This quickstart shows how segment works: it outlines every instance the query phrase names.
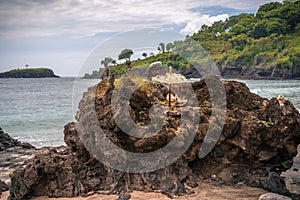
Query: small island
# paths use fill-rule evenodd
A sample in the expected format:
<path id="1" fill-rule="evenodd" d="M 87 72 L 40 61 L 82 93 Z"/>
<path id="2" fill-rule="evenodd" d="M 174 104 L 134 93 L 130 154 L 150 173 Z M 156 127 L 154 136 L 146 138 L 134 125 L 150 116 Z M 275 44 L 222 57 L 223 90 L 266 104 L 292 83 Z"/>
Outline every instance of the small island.
<path id="1" fill-rule="evenodd" d="M 17 69 L 11 70 L 7 72 L 0 73 L 0 78 L 59 78 L 59 76 L 55 75 L 52 69 L 46 68 L 24 68 L 22 69 Z"/>

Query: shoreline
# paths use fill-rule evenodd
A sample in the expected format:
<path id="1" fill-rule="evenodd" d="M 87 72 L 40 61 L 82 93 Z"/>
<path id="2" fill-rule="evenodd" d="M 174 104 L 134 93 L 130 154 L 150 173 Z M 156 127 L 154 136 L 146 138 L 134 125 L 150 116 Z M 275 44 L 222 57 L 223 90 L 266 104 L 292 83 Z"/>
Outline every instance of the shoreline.
<path id="1" fill-rule="evenodd" d="M 201 199 L 212 200 L 225 200 L 223 199 L 232 200 L 256 200 L 262 195 L 269 192 L 260 188 L 251 187 L 245 186 L 216 186 L 207 183 L 203 183 L 193 190 L 196 192 L 193 194 L 175 197 L 175 199 L 184 200 L 184 199 L 189 200 L 197 200 Z M 170 198 L 163 194 L 156 192 L 132 191 L 130 194 L 132 200 L 158 200 L 156 199 L 165 200 L 169 200 Z M 105 200 L 116 200 L 118 197 L 118 195 L 112 195 L 98 194 L 96 193 L 87 197 L 82 197 L 82 196 L 70 198 L 54 198 L 60 200 L 94 200 L 98 199 Z M 53 199 L 45 196 L 44 196 L 36 197 L 30 198 L 33 200 L 48 200 Z M 6 200 L 9 195 L 7 191 L 0 196 L 0 200 Z"/>
<path id="2" fill-rule="evenodd" d="M 229 194 L 237 193 L 239 199 L 242 199 L 245 193 L 243 189 L 251 190 L 245 185 L 259 187 L 270 191 L 282 194 L 288 194 L 284 184 L 273 185 L 273 181 L 281 180 L 279 175 L 290 167 L 283 156 L 285 149 L 280 150 L 281 145 L 291 145 L 285 142 L 288 136 L 295 142 L 292 149 L 288 149 L 288 162 L 291 164 L 298 150 L 298 156 L 292 171 L 299 171 L 299 148 L 298 135 L 299 115 L 290 102 L 286 101 L 281 108 L 276 98 L 267 101 L 257 95 L 250 93 L 246 85 L 234 81 L 226 83 L 226 91 L 229 95 L 229 111 L 227 125 L 220 144 L 215 147 L 215 151 L 205 158 L 208 162 L 203 162 L 196 156 L 195 152 L 201 144 L 201 140 L 203 127 L 198 134 L 193 144 L 195 148 L 192 148 L 173 164 L 155 172 L 155 176 L 146 175 L 124 174 L 119 177 L 118 172 L 104 165 L 85 149 L 80 141 L 78 127 L 81 122 L 87 121 L 89 103 L 94 103 L 96 96 L 101 103 L 97 111 L 102 111 L 110 102 L 110 96 L 100 94 L 110 94 L 111 86 L 101 82 L 95 88 L 101 90 L 98 96 L 89 95 L 94 91 L 90 88 L 82 99 L 79 109 L 81 118 L 76 118 L 78 123 L 73 122 L 66 125 L 64 131 L 67 147 L 54 147 L 37 149 L 23 157 L 26 163 L 20 163 L 26 168 L 12 169 L 7 169 L 6 175 L 13 171 L 10 190 L 15 198 L 24 195 L 45 195 L 57 197 L 64 196 L 73 196 L 89 194 L 94 191 L 105 191 L 111 189 L 110 194 L 120 194 L 134 190 L 160 192 L 170 197 L 185 194 L 184 199 L 193 199 L 190 188 L 195 188 L 197 198 L 204 198 L 209 199 L 209 194 L 200 192 L 219 190 L 223 198 L 226 191 L 236 191 Z M 126 145 L 134 144 L 136 151 L 143 151 L 152 140 L 157 139 L 159 135 L 147 140 L 138 141 L 125 137 Z M 207 101 L 201 101 L 204 122 L 199 124 L 203 126 L 209 123 L 204 123 L 209 114 L 210 106 Z M 192 84 L 197 90 L 199 96 L 208 95 L 203 84 L 204 80 Z M 17 154 L 12 150 L 14 157 L 10 155 L 3 159 L 7 159 L 3 166 L 16 164 L 15 160 L 23 156 Z M 133 105 L 140 106 L 139 102 L 140 96 L 144 96 L 144 90 L 138 90 L 132 101 Z M 271 137 L 274 143 L 261 143 L 266 146 L 264 152 L 254 153 L 262 141 L 269 141 Z M 104 129 L 110 130 L 115 127 L 109 126 L 110 118 L 102 117 Z M 155 84 L 151 85 L 156 94 L 163 94 L 165 88 L 159 88 Z M 171 128 L 176 125 L 178 118 L 170 116 L 172 124 L 168 124 Z M 171 133 L 169 129 L 163 129 L 162 135 L 176 133 L 179 129 L 175 129 Z M 255 137 L 257 144 L 253 144 L 248 136 L 249 132 L 257 134 L 250 137 Z M 294 173 L 284 174 L 288 180 L 296 178 Z M 235 115 L 234 109 L 240 108 L 244 115 Z M 279 165 L 283 167 L 276 172 L 270 171 Z M 273 161 L 275 148 L 279 160 Z M 117 138 L 116 143 L 123 142 L 124 138 Z M 270 161 L 270 166 L 266 166 L 263 161 Z M 111 134 L 125 135 L 117 131 Z M 245 163 L 249 166 L 256 165 L 251 168 L 245 168 Z M 155 148 L 158 144 L 154 142 L 151 148 Z M 285 124 L 279 123 L 289 121 L 294 123 Z M 26 185 L 24 189 L 20 187 L 22 183 Z M 228 150 L 221 153 L 222 147 Z M 253 104 L 246 103 L 249 98 Z M 210 199 L 216 199 L 217 193 Z M 226 199 L 238 199 L 232 196 Z M 108 175 L 116 178 L 107 179 Z M 285 125 L 291 129 L 283 129 Z M 243 132 L 237 132 L 233 130 L 243 130 Z M 84 134 L 90 133 L 87 129 Z M 261 135 L 267 138 L 260 139 Z M 238 128 L 243 124 L 243 129 Z M 244 136 L 241 141 L 239 136 Z M 236 122 L 242 120 L 242 124 Z M 67 173 L 70 178 L 66 179 Z M 261 195 L 257 194 L 255 199 Z M 147 184 L 140 184 L 146 181 Z M 141 120 L 146 120 L 146 116 Z M 34 159 L 29 158 L 34 155 Z M 59 171 L 51 169 L 61 169 Z M 182 172 L 177 171 L 182 168 Z M 163 177 L 167 177 L 165 182 Z M 247 199 L 252 198 L 248 195 Z M 7 148 L 5 152 L 11 149 Z M 70 188 L 65 190 L 66 186 Z M 94 121 L 89 120 L 92 124 Z"/>

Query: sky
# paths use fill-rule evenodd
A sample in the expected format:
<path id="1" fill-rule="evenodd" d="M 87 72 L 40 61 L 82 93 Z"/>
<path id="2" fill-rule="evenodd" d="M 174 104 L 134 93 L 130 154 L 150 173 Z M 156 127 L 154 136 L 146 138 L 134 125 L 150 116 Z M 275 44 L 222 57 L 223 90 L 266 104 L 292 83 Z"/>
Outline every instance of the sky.
<path id="1" fill-rule="evenodd" d="M 85 70 L 96 69 L 100 67 L 100 60 L 107 56 L 117 59 L 118 51 L 122 48 L 134 48 L 136 57 L 143 52 L 152 52 L 156 50 L 160 42 L 166 43 L 181 39 L 198 31 L 203 24 L 211 24 L 215 21 L 224 20 L 230 16 L 241 13 L 255 13 L 259 6 L 271 0 L 217 0 L 213 1 L 201 0 L 174 0 L 170 1 L 162 0 L 81 0 L 0 0 L 0 72 L 6 71 L 17 68 L 24 68 L 26 64 L 30 67 L 49 67 L 57 74 L 61 76 L 77 76 L 84 71 L 82 66 L 86 66 L 87 60 L 93 53 L 96 61 Z M 116 44 L 113 52 L 108 50 L 110 44 Z M 140 41 L 145 42 L 135 43 L 135 38 Z"/>

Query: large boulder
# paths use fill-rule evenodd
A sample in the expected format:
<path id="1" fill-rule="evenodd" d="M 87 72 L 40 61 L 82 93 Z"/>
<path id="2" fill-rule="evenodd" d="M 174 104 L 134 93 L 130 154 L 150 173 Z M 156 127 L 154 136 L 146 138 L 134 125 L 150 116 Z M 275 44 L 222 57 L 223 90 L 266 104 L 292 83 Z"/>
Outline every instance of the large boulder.
<path id="1" fill-rule="evenodd" d="M 167 73 L 167 69 L 163 67 L 162 62 L 160 61 L 156 61 L 158 62 L 154 62 L 149 65 L 149 69 L 147 78 L 150 80 L 153 78 L 151 77 L 161 76 L 165 75 Z"/>
<path id="2" fill-rule="evenodd" d="M 291 198 L 281 195 L 274 193 L 268 193 L 261 195 L 259 198 L 259 200 L 291 200 Z"/>
<path id="3" fill-rule="evenodd" d="M 184 138 L 189 134 L 192 122 L 195 117 L 194 112 L 186 119 L 181 119 L 180 108 L 169 113 L 165 120 L 162 113 L 152 111 L 152 106 L 166 101 L 168 90 L 165 86 L 156 83 L 148 82 L 134 91 L 129 100 L 129 116 L 124 115 L 124 106 L 115 107 L 115 113 L 112 112 L 112 101 L 113 91 L 122 92 L 107 82 L 103 81 L 88 90 L 84 95 L 79 105 L 79 111 L 76 117 L 77 123 L 72 122 L 66 125 L 64 130 L 65 138 L 68 149 L 60 151 L 54 148 L 39 153 L 32 159 L 28 161 L 26 167 L 20 168 L 14 172 L 10 194 L 10 199 L 27 199 L 34 195 L 46 195 L 52 197 L 71 197 L 85 194 L 91 191 L 104 191 L 110 194 L 123 194 L 132 190 L 149 191 L 159 191 L 171 197 L 175 195 L 182 195 L 193 192 L 192 188 L 204 179 L 212 179 L 221 183 L 232 184 L 236 183 L 265 188 L 269 191 L 291 196 L 296 199 L 298 197 L 289 193 L 279 175 L 291 167 L 297 152 L 297 147 L 300 142 L 300 114 L 288 100 L 279 103 L 275 98 L 268 100 L 250 92 L 245 84 L 233 81 L 223 81 L 227 98 L 227 106 L 226 123 L 216 144 L 210 153 L 202 159 L 198 157 L 199 149 L 203 144 L 208 129 L 213 121 L 219 121 L 218 116 L 212 119 L 211 114 L 214 110 L 211 99 L 212 92 L 208 89 L 206 82 L 210 79 L 220 84 L 218 77 L 211 76 L 189 85 L 193 89 L 198 100 L 199 107 L 194 107 L 187 103 L 187 108 L 198 112 L 200 118 L 196 134 L 190 146 L 175 162 L 161 169 L 155 171 L 142 173 L 133 173 L 118 171 L 103 164 L 98 159 L 107 154 L 111 161 L 124 165 L 121 161 L 127 159 L 125 154 L 114 154 L 109 151 L 101 152 L 100 148 L 105 148 L 106 144 L 99 145 L 99 141 L 109 138 L 115 145 L 127 151 L 138 153 L 152 152 L 164 147 L 176 136 Z M 126 123 L 132 120 L 141 127 L 145 127 L 157 119 L 157 126 L 160 126 L 159 122 L 163 122 L 161 129 L 158 133 L 150 137 L 134 137 L 126 133 L 117 124 L 115 118 L 118 114 Z M 130 90 L 136 83 L 127 78 L 123 83 L 122 93 Z M 184 140 L 174 143 L 175 151 L 185 145 Z M 166 157 L 156 157 L 153 165 L 160 162 L 165 162 Z M 118 101 L 127 98 L 120 93 L 117 97 Z M 136 164 L 134 159 L 126 165 L 130 167 Z M 186 126 L 180 127 L 181 120 L 185 120 Z M 186 85 L 178 85 L 171 88 L 181 87 L 184 89 Z M 97 132 L 101 126 L 104 135 Z M 219 128 L 217 123 L 212 125 L 213 128 Z"/>

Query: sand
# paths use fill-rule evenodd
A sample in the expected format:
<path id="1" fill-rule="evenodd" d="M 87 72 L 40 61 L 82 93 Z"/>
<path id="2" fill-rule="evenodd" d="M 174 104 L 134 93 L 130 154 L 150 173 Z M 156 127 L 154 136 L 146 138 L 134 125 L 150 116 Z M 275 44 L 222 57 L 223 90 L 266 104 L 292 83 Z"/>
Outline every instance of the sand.
<path id="1" fill-rule="evenodd" d="M 191 195 L 180 196 L 175 199 L 186 200 L 244 200 L 258 200 L 259 196 L 268 192 L 262 189 L 244 186 L 237 188 L 228 186 L 224 186 L 218 187 L 211 185 L 207 184 L 203 184 L 196 188 L 195 189 L 195 193 Z M 131 194 L 131 200 L 158 200 L 156 199 L 165 200 L 170 200 L 167 196 L 160 193 L 148 192 L 133 191 Z M 115 200 L 119 197 L 116 195 L 107 195 L 95 194 L 88 197 L 63 198 L 55 198 L 58 200 Z M 31 200 L 47 200 L 52 199 L 47 197 L 35 197 Z M 6 200 L 9 194 L 8 192 L 4 192 L 1 197 L 0 200 Z"/>

